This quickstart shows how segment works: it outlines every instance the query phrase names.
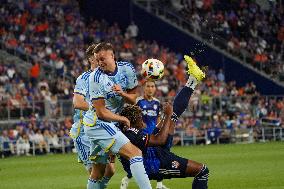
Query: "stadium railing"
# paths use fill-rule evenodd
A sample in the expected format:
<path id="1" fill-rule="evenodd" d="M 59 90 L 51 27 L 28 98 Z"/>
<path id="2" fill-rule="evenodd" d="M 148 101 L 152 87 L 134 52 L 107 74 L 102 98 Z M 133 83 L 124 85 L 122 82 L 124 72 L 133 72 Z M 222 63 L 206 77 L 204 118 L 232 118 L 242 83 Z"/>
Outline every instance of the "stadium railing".
<path id="1" fill-rule="evenodd" d="M 2 142 L 0 144 L 0 154 L 2 158 L 15 155 L 34 155 L 32 156 L 53 153 L 64 153 L 62 154 L 74 152 L 73 147 L 74 149 L 74 145 L 72 139 L 69 137 L 59 137 L 58 139 L 58 143 L 56 144 L 52 144 L 45 140 L 45 144 L 44 145 L 40 145 L 40 144 L 34 141 L 30 141 L 26 144 L 28 144 L 28 149 L 26 153 L 25 151 L 27 148 L 22 146 L 22 143 L 20 144 L 17 143 L 17 140 L 13 140 Z"/>
<path id="2" fill-rule="evenodd" d="M 278 127 L 273 127 L 269 126 L 267 127 L 263 126 L 258 128 L 239 129 L 235 130 L 229 129 L 218 129 L 218 132 L 211 129 L 204 130 L 203 135 L 198 134 L 194 133 L 190 136 L 184 131 L 179 131 L 175 132 L 174 141 L 174 145 L 179 145 L 184 146 L 204 144 L 204 145 L 213 144 L 245 143 L 261 142 L 274 141 L 284 141 L 283 132 L 284 128 Z M 40 155 L 48 153 L 69 153 L 76 152 L 74 148 L 73 142 L 71 138 L 64 136 L 66 137 L 58 137 L 58 141 L 55 145 L 45 140 L 46 147 L 44 144 L 40 147 L 39 143 L 33 141 L 29 141 L 28 153 L 23 153 L 23 147 L 18 144 L 16 140 L 12 140 L 3 142 L 2 143 L 0 139 L 0 153 L 2 158 L 15 155 Z M 21 152 L 18 151 L 21 150 Z"/>
<path id="3" fill-rule="evenodd" d="M 204 130 L 201 135 L 194 132 L 193 134 L 189 135 L 184 131 L 175 131 L 174 144 L 184 146 L 190 145 L 205 144 L 216 144 L 239 143 L 252 143 L 256 142 L 277 141 L 284 141 L 284 137 L 283 134 L 284 128 L 280 127 L 270 127 L 260 126 L 262 127 L 251 128 L 247 128 L 239 129 L 241 128 L 233 129 L 220 129 L 216 128 Z"/>
<path id="4" fill-rule="evenodd" d="M 18 105 L 14 106 L 15 105 L 11 105 L 6 101 L 1 101 L 0 108 L 0 120 L 6 121 L 8 122 L 12 120 L 19 119 L 23 117 L 27 118 L 28 117 L 33 113 L 37 114 L 39 117 L 58 118 L 62 118 L 66 116 L 71 116 L 73 113 L 72 101 L 70 100 L 58 100 L 56 104 L 53 104 L 52 102 L 45 100 L 41 101 L 31 101 L 27 103 L 23 104 L 19 103 Z"/>
<path id="5" fill-rule="evenodd" d="M 273 103 L 270 107 L 277 107 L 276 102 L 284 100 L 284 96 L 252 96 L 230 97 L 226 96 L 214 97 L 205 97 L 201 95 L 195 102 L 190 102 L 190 105 L 188 109 L 183 115 L 186 117 L 196 117 L 205 119 L 210 120 L 210 117 L 220 115 L 231 115 L 236 116 L 241 113 L 244 113 L 255 119 L 259 119 L 259 112 L 258 101 L 263 101 Z M 55 118 L 64 119 L 64 117 L 73 115 L 73 109 L 72 100 L 70 99 L 66 100 L 60 99 L 55 102 L 50 101 L 46 100 L 38 101 L 32 101 L 24 102 L 24 104 L 18 103 L 15 105 L 11 105 L 11 102 L 1 100 L 0 105 L 0 122 L 6 122 L 4 123 L 14 122 L 18 120 L 22 117 L 27 118 L 33 113 L 40 118 Z M 267 125 L 270 120 L 272 125 L 274 122 L 282 125 L 280 117 L 273 122 L 272 120 L 265 119 L 264 116 L 264 120 L 258 120 Z M 283 110 L 274 108 L 271 110 L 275 111 L 279 115 L 284 113 Z M 248 104 L 247 108 L 248 109 L 244 110 L 244 104 Z M 254 100 L 254 104 L 250 103 Z M 269 108 L 267 111 L 270 112 Z"/>

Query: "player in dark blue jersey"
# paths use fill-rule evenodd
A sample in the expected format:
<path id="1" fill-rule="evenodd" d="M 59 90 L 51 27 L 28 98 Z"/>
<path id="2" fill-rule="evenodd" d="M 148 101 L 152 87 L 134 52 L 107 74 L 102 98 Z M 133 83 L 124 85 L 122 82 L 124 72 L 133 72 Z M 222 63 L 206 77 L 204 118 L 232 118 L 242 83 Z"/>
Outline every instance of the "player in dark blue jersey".
<path id="1" fill-rule="evenodd" d="M 146 129 L 145 127 L 144 132 L 148 134 L 152 134 L 156 127 L 157 123 L 159 123 L 160 113 L 160 101 L 156 98 L 154 97 L 156 90 L 155 82 L 153 81 L 149 81 L 149 80 L 145 82 L 143 86 L 144 95 L 137 98 L 136 103 L 142 110 L 143 118 L 144 123 L 146 124 Z"/>
<path id="2" fill-rule="evenodd" d="M 143 96 L 138 97 L 136 100 L 136 104 L 141 108 L 142 112 L 143 121 L 146 125 L 146 128 L 143 130 L 145 134 L 154 134 L 157 129 L 157 123 L 160 123 L 160 101 L 156 98 L 154 96 L 156 92 L 156 86 L 154 81 L 148 80 L 144 82 L 143 87 Z M 127 175 L 121 180 L 121 184 L 120 189 L 127 189 L 129 183 L 132 176 L 130 170 L 128 170 Z M 163 186 L 162 180 L 157 180 L 157 189 L 168 189 L 164 184 Z M 147 152 L 150 156 L 154 151 L 155 150 L 150 147 L 148 149 L 147 147 Z M 170 139 L 168 143 L 170 147 L 172 143 Z"/>
<path id="3" fill-rule="evenodd" d="M 189 78 L 185 87 L 179 92 L 174 101 L 173 110 L 169 105 L 165 105 L 164 107 L 165 118 L 163 122 L 163 126 L 159 132 L 155 135 L 150 135 L 143 132 L 145 125 L 142 118 L 142 110 L 137 106 L 131 106 L 125 107 L 121 114 L 129 119 L 132 127 L 123 132 L 130 140 L 135 145 L 143 152 L 144 161 L 144 165 L 149 178 L 154 180 L 164 178 L 164 179 L 177 178 L 194 177 L 192 185 L 192 189 L 207 189 L 209 170 L 205 165 L 185 158 L 180 157 L 172 153 L 167 148 L 163 147 L 166 143 L 168 134 L 173 128 L 177 120 L 186 109 L 191 95 L 195 87 L 206 75 L 202 72 L 191 58 L 187 56 L 185 58 L 189 66 Z M 122 158 L 121 159 L 124 169 L 128 170 L 129 163 Z M 148 154 L 147 151 L 148 146 L 156 146 L 152 154 Z"/>

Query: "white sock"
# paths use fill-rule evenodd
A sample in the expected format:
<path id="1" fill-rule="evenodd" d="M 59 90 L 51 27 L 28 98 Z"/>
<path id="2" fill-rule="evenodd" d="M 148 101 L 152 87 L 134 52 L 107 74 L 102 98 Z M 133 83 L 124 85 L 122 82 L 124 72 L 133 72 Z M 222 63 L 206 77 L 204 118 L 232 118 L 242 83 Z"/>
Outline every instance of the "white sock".
<path id="1" fill-rule="evenodd" d="M 142 156 L 135 156 L 129 160 L 130 162 L 130 169 L 133 176 L 136 182 L 140 189 L 152 189 L 148 176 L 146 173 L 143 163 L 143 159 Z"/>
<path id="2" fill-rule="evenodd" d="M 198 83 L 195 77 L 189 75 L 189 77 L 186 84 L 184 85 L 192 89 L 193 91 Z"/>
<path id="3" fill-rule="evenodd" d="M 157 188 L 162 188 L 163 186 L 162 181 L 158 182 L 157 183 Z"/>
<path id="4" fill-rule="evenodd" d="M 130 182 L 131 178 L 128 178 L 126 175 L 125 178 L 124 176 L 122 180 L 128 183 Z"/>

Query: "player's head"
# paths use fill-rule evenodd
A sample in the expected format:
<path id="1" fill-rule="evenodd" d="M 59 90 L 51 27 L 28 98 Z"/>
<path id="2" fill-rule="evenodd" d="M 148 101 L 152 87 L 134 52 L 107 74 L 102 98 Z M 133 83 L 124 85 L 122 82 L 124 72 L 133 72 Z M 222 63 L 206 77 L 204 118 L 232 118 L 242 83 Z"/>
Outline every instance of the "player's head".
<path id="1" fill-rule="evenodd" d="M 114 49 L 111 43 L 103 42 L 101 43 L 100 43 L 95 47 L 94 52 L 96 55 L 96 59 L 97 57 L 98 64 L 101 69 L 106 72 L 114 72 L 116 68 L 114 52 Z"/>
<path id="2" fill-rule="evenodd" d="M 131 127 L 134 128 L 138 129 L 142 129 L 146 127 L 145 123 L 143 121 L 142 115 L 142 111 L 139 106 L 135 105 L 126 105 L 128 106 L 124 107 L 120 114 L 122 116 L 127 117 L 130 122 Z"/>
<path id="3" fill-rule="evenodd" d="M 152 98 L 155 94 L 156 90 L 156 86 L 154 81 L 148 80 L 144 83 L 143 87 L 144 95 L 145 96 L 148 98 Z"/>
<path id="4" fill-rule="evenodd" d="M 90 64 L 91 68 L 91 70 L 94 70 L 98 65 L 98 64 L 95 53 L 94 54 L 94 50 L 97 45 L 98 44 L 91 44 L 87 49 L 85 53 L 86 58 Z"/>

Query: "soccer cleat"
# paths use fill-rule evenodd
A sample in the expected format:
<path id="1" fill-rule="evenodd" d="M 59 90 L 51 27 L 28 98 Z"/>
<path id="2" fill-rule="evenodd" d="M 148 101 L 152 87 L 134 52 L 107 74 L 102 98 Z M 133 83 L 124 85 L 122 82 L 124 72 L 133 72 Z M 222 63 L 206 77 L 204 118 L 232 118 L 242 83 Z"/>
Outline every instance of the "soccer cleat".
<path id="1" fill-rule="evenodd" d="M 197 82 L 200 82 L 205 78 L 206 74 L 197 66 L 195 61 L 189 56 L 188 55 L 184 55 L 184 58 L 187 63 L 188 67 L 187 73 L 191 76 L 194 76 L 192 77 L 196 78 Z"/>
<path id="2" fill-rule="evenodd" d="M 127 189 L 130 179 L 126 176 L 127 177 L 124 177 L 121 181 L 120 189 Z"/>
<path id="3" fill-rule="evenodd" d="M 83 162 L 79 156 L 77 158 L 78 163 L 83 163 Z"/>
<path id="4" fill-rule="evenodd" d="M 162 187 L 158 187 L 157 185 L 156 189 L 171 189 L 162 184 Z"/>

